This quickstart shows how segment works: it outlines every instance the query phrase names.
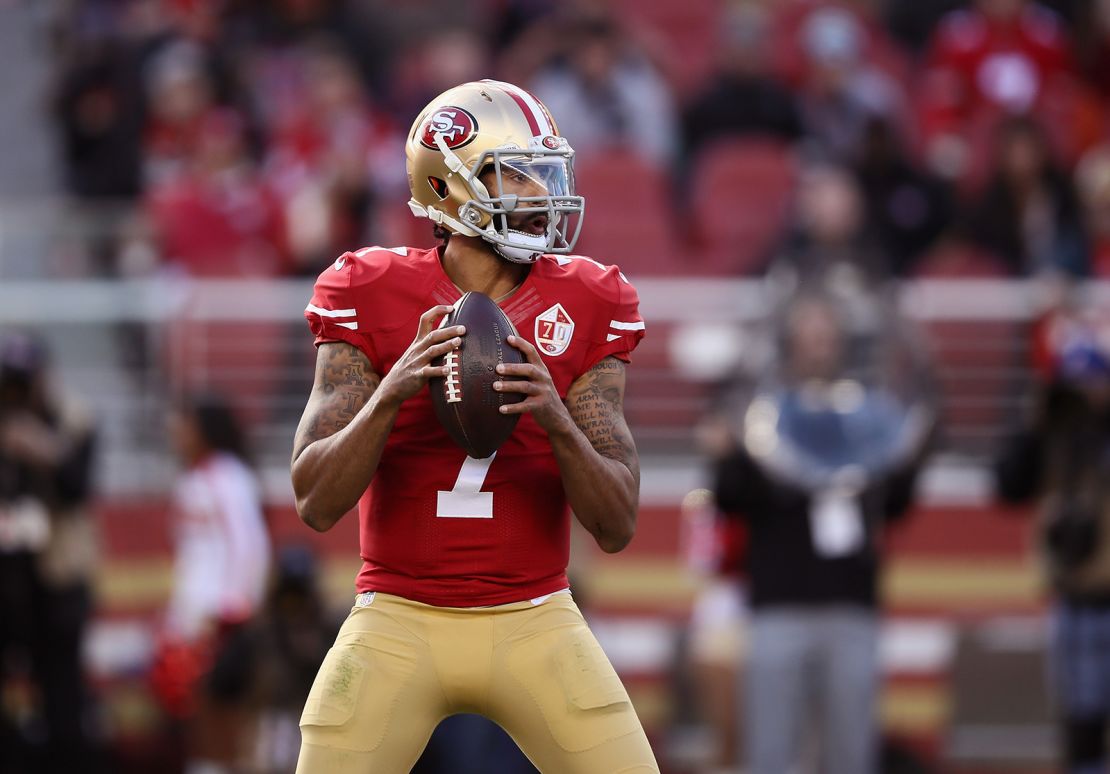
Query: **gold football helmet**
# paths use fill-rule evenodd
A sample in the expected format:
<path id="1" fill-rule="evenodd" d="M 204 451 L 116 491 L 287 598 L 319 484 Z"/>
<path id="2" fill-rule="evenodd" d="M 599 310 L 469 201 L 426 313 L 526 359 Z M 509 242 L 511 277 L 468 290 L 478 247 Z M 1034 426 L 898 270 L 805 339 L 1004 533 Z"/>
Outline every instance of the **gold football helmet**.
<path id="1" fill-rule="evenodd" d="M 484 80 L 460 85 L 436 97 L 415 119 L 406 142 L 407 170 L 412 197 L 408 203 L 415 216 L 428 218 L 452 233 L 483 238 L 505 259 L 519 263 L 533 263 L 542 253 L 570 254 L 581 228 L 584 199 L 574 193 L 573 164 L 574 151 L 559 131 L 547 108 L 527 91 L 506 82 Z M 545 215 L 544 233 L 539 234 L 512 227 L 524 217 Z M 513 180 L 526 180 L 534 196 L 506 191 L 505 181 L 511 175 Z M 493 192 L 478 176 L 492 172 Z"/>

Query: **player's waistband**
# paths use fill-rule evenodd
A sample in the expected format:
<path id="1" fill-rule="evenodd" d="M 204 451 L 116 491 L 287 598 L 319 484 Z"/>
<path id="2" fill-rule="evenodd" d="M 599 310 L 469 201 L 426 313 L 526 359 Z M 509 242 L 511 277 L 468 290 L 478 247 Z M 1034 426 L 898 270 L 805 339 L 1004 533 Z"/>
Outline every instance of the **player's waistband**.
<path id="1" fill-rule="evenodd" d="M 464 613 L 473 612 L 487 613 L 496 612 L 511 612 L 517 610 L 532 608 L 541 605 L 554 597 L 564 596 L 571 597 L 570 587 L 537 597 L 503 604 L 471 607 L 451 606 L 439 606 L 427 604 L 396 595 L 382 592 L 363 592 L 356 595 L 354 604 L 354 608 L 363 608 L 384 602 L 420 608 L 425 608 L 439 611 Z"/>

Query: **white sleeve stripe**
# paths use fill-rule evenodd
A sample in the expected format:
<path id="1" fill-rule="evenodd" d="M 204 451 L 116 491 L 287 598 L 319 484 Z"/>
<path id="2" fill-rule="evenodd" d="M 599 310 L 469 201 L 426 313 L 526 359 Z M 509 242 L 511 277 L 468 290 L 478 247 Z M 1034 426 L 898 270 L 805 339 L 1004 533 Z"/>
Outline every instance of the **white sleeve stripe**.
<path id="1" fill-rule="evenodd" d="M 627 322 L 612 320 L 610 324 L 610 327 L 617 330 L 627 330 L 631 331 L 638 330 L 645 330 L 645 324 L 643 321 L 633 322 Z"/>
<path id="2" fill-rule="evenodd" d="M 611 342 L 618 339 L 622 338 L 622 336 L 618 334 L 614 334 L 610 333 L 611 334 L 607 334 L 607 342 Z"/>
<path id="3" fill-rule="evenodd" d="M 358 330 L 358 322 L 337 322 L 335 325 L 353 330 Z"/>
<path id="4" fill-rule="evenodd" d="M 392 252 L 403 257 L 407 255 L 408 247 L 391 247 L 387 248 L 375 245 L 361 248 L 355 252 L 355 256 L 362 257 L 373 251 L 382 250 Z"/>
<path id="5" fill-rule="evenodd" d="M 356 317 L 356 310 L 353 308 L 348 309 L 330 310 L 319 307 L 309 303 L 304 311 L 308 312 L 312 312 L 324 317 L 334 318 L 347 317 Z"/>

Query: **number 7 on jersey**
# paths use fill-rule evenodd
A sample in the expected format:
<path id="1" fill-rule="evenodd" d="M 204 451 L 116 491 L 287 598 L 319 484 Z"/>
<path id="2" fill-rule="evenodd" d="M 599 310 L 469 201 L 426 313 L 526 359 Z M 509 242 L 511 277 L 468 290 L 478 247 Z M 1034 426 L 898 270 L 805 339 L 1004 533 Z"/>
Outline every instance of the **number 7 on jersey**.
<path id="1" fill-rule="evenodd" d="M 497 452 L 485 459 L 466 457 L 452 491 L 437 491 L 437 517 L 446 518 L 493 518 L 493 493 L 480 491 L 484 483 L 490 467 Z"/>

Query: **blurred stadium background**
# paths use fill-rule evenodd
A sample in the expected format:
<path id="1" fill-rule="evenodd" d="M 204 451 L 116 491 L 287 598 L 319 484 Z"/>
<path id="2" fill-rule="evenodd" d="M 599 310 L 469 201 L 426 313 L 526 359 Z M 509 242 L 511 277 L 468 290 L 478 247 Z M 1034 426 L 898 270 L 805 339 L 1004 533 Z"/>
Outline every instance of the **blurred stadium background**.
<path id="1" fill-rule="evenodd" d="M 48 340 L 56 389 L 82 401 L 98 429 L 93 515 L 100 534 L 94 620 L 84 645 L 100 743 L 120 760 L 135 760 L 156 735 L 158 712 L 143 678 L 172 575 L 167 499 L 177 471 L 164 426 L 174 397 L 200 389 L 225 393 L 248 424 L 274 545 L 308 544 L 318 554 L 328 601 L 341 616 L 358 566 L 356 522 L 349 518 L 326 536 L 310 533 L 292 512 L 288 465 L 292 434 L 312 378 L 313 348 L 301 317 L 315 275 L 348 247 L 431 244 L 430 229 L 408 215 L 402 139 L 412 117 L 433 95 L 460 81 L 491 76 L 524 84 L 547 102 L 577 151 L 578 184 L 588 203 L 580 253 L 620 266 L 639 289 L 649 332 L 630 372 L 627 412 L 645 463 L 639 534 L 629 550 L 610 558 L 580 540 L 573 569 L 598 633 L 624 678 L 667 772 L 706 771 L 706 732 L 680 658 L 684 627 L 706 576 L 691 565 L 688 522 L 697 515 L 708 468 L 698 429 L 730 375 L 759 359 L 758 330 L 772 310 L 763 277 L 792 244 L 825 240 L 865 257 L 869 286 L 917 324 L 934 363 L 943 424 L 910 517 L 893 529 L 885 548 L 882 719 L 884 732 L 938 771 L 1051 771 L 1056 739 L 1044 682 L 1046 599 L 1023 513 L 997 503 L 990 464 L 1044 374 L 1046 330 L 1068 286 L 1081 289 L 1083 303 L 1110 310 L 1110 4 L 1096 0 L 845 0 L 604 0 L 555 3 L 526 0 L 272 0 L 0 0 L 0 329 L 25 328 Z M 8 686 L 3 706 L 33 708 L 33 699 Z"/>

